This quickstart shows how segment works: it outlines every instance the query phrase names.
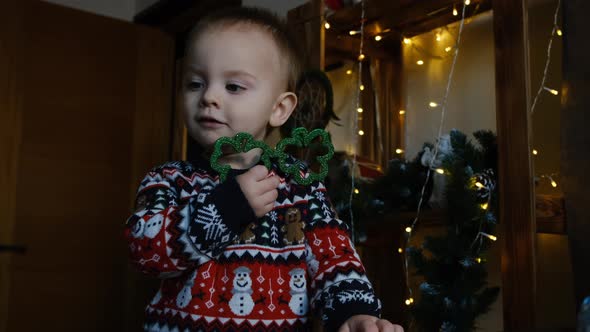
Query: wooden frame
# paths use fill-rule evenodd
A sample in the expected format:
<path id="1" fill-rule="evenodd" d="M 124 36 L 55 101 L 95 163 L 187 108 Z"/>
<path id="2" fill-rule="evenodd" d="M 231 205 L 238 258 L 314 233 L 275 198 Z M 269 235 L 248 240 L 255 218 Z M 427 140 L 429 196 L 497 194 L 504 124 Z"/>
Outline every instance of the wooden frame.
<path id="1" fill-rule="evenodd" d="M 322 14 L 324 10 L 324 4 L 323 0 L 310 0 L 306 3 L 289 11 L 287 15 L 287 22 L 292 29 L 292 33 L 297 37 L 299 42 L 303 45 L 303 49 L 305 60 L 305 66 L 309 68 L 315 68 L 323 70 L 325 63 L 325 31 L 323 27 L 323 23 Z"/>
<path id="2" fill-rule="evenodd" d="M 590 99 L 587 92 L 590 88 L 587 75 L 590 70 L 590 66 L 587 61 L 590 51 L 590 46 L 586 41 L 586 35 L 588 28 L 586 14 L 590 8 L 588 1 L 562 1 L 563 10 L 564 34 L 568 38 L 564 38 L 562 98 L 561 127 L 561 169 L 562 177 L 561 181 L 565 199 L 565 205 L 569 213 L 567 228 L 574 280 L 574 285 L 576 308 L 580 308 L 584 298 L 590 294 L 590 266 L 588 262 L 590 258 L 590 243 L 588 239 L 590 232 L 590 212 L 588 208 L 590 201 L 587 191 L 590 181 L 587 173 L 590 166 L 590 159 L 585 152 L 590 135 L 587 128 Z"/>
<path id="3" fill-rule="evenodd" d="M 499 183 L 500 235 L 502 250 L 502 294 L 504 313 L 504 331 L 530 331 L 535 329 L 535 235 L 537 231 L 535 220 L 535 202 L 530 148 L 531 124 L 529 113 L 530 106 L 529 67 L 527 24 L 528 14 L 527 0 L 492 0 L 479 2 L 482 10 L 494 9 L 494 20 L 496 72 L 496 108 L 499 161 Z M 388 24 L 382 26 L 369 20 L 379 16 L 378 10 L 367 9 L 367 32 L 377 32 L 384 26 L 399 26 L 405 37 L 453 22 L 453 17 L 426 17 L 438 9 L 456 5 L 460 5 L 461 1 L 445 0 L 423 0 L 412 6 L 396 2 L 387 2 L 387 6 L 395 9 L 395 15 L 387 17 Z M 339 52 L 358 52 L 358 42 L 350 41 L 345 37 L 342 43 L 335 44 L 328 40 L 326 44 Z M 565 227 L 563 222 L 556 226 L 547 224 L 548 219 L 541 221 L 539 232 L 562 232 Z M 359 17 L 359 6 L 346 8 L 341 16 L 345 22 L 347 17 Z M 417 24 L 417 29 L 402 30 L 417 14 L 425 18 Z M 380 57 L 379 53 L 367 47 L 367 52 Z M 352 29 L 353 25 L 344 28 Z"/>
<path id="4" fill-rule="evenodd" d="M 499 176 L 498 185 L 500 189 L 499 205 L 500 215 L 502 255 L 502 291 L 504 318 L 504 330 L 509 331 L 534 331 L 536 295 L 535 223 L 534 193 L 530 142 L 531 134 L 528 37 L 528 11 L 527 0 L 493 0 L 496 59 L 496 107 L 499 162 Z"/>
<path id="5" fill-rule="evenodd" d="M 363 52 L 367 58 L 390 66 L 397 74 L 392 77 L 395 82 L 386 82 L 388 86 L 392 85 L 400 88 L 391 90 L 394 95 L 391 104 L 381 105 L 383 109 L 405 110 L 404 100 L 400 97 L 405 94 L 404 78 L 400 75 L 403 65 L 401 59 L 401 53 L 403 49 L 402 37 L 411 37 L 460 20 L 460 16 L 454 16 L 452 12 L 453 6 L 460 8 L 461 0 L 423 0 L 419 1 L 403 0 L 394 1 L 380 0 L 365 1 L 365 41 L 363 47 Z M 359 29 L 360 5 L 346 7 L 339 10 L 328 18 L 332 28 L 325 31 L 326 64 L 327 68 L 335 68 L 342 64 L 342 60 L 356 61 L 360 44 L 359 36 L 349 36 L 348 31 Z M 386 167 L 389 160 L 398 156 L 393 152 L 404 145 L 405 117 L 383 112 L 378 112 L 382 123 L 387 124 L 383 129 L 383 151 L 373 148 L 379 138 L 375 135 L 365 136 L 359 149 L 359 154 L 371 160 L 382 167 Z M 491 0 L 475 0 L 472 5 L 466 8 L 465 17 L 468 18 L 491 9 Z M 362 116 L 366 121 L 359 120 L 359 128 L 366 133 L 374 132 L 372 113 L 369 112 Z M 363 96 L 362 105 L 373 104 L 370 98 Z M 379 34 L 382 38 L 378 43 L 372 38 Z M 315 16 L 321 16 L 321 11 Z M 319 29 L 324 32 L 323 28 Z"/>

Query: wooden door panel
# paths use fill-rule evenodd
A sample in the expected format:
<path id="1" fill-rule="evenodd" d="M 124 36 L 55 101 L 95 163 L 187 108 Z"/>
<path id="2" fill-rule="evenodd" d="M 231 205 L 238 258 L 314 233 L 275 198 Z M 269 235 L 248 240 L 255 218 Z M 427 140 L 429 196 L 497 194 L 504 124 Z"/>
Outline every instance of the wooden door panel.
<path id="1" fill-rule="evenodd" d="M 0 331 L 121 331 L 140 330 L 140 317 L 148 292 L 143 287 L 149 283 L 136 284 L 137 276 L 128 267 L 122 228 L 131 208 L 133 194 L 142 175 L 151 167 L 166 160 L 169 156 L 173 66 L 173 42 L 170 38 L 155 30 L 38 1 L 24 1 L 24 44 L 21 50 L 22 104 L 17 110 L 20 117 L 20 142 L 18 152 L 18 171 L 16 183 L 12 243 L 24 243 L 29 248 L 25 255 L 12 256 L 8 271 L 10 285 L 8 293 L 0 296 L 7 304 L 6 329 Z"/>
<path id="2" fill-rule="evenodd" d="M 24 28 L 24 10 L 16 1 L 9 1 L 2 4 L 2 11 L 0 11 L 0 73 L 3 73 L 0 77 L 0 188 L 0 245 L 8 246 L 15 245 L 12 234 L 14 229 L 16 198 L 15 192 L 17 184 L 18 164 L 18 154 L 20 138 L 21 115 L 23 88 L 23 79 L 20 71 L 24 66 L 22 57 Z M 8 250 L 2 250 L 0 254 L 0 330 L 5 332 L 8 314 L 8 294 L 10 287 L 10 272 L 9 268 L 12 258 L 16 254 Z"/>

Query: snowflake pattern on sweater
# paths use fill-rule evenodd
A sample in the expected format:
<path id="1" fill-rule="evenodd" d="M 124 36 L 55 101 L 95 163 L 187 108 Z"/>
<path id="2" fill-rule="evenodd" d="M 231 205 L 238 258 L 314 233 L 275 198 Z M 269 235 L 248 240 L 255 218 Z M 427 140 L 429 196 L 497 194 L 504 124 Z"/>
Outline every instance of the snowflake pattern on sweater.
<path id="1" fill-rule="evenodd" d="M 234 177 L 240 172 L 233 171 L 224 183 L 219 183 L 219 178 L 204 159 L 199 159 L 192 164 L 184 161 L 168 163 L 152 169 L 141 182 L 137 194 L 135 211 L 127 220 L 125 231 L 131 261 L 141 272 L 162 278 L 161 287 L 146 309 L 145 331 L 309 331 L 309 315 L 314 314 L 321 318 L 327 331 L 337 330 L 344 321 L 356 313 L 379 316 L 381 307 L 365 274 L 364 268 L 349 238 L 347 225 L 338 219 L 322 183 L 317 181 L 308 186 L 301 186 L 280 172 L 274 164 L 271 171 L 280 178 L 279 194 L 272 211 L 257 219 Z"/>

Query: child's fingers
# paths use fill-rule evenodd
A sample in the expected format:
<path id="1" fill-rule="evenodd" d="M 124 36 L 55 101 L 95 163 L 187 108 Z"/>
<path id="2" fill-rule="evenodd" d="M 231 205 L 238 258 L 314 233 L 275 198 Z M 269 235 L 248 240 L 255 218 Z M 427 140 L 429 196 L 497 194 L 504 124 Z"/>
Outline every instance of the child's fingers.
<path id="1" fill-rule="evenodd" d="M 257 165 L 248 170 L 248 171 L 251 175 L 255 181 L 260 181 L 266 179 L 268 174 L 269 173 L 267 168 L 263 165 Z"/>
<path id="2" fill-rule="evenodd" d="M 278 176 L 272 176 L 259 181 L 258 182 L 257 184 L 260 191 L 262 193 L 268 192 L 278 188 L 280 182 L 279 181 Z"/>
<path id="3" fill-rule="evenodd" d="M 274 207 L 274 204 L 278 196 L 278 194 L 277 190 L 272 190 L 265 193 L 260 196 L 259 200 L 262 204 L 262 205 L 266 206 L 270 204 L 272 204 Z"/>
<path id="4" fill-rule="evenodd" d="M 399 325 L 395 325 L 388 321 L 383 319 L 381 319 L 376 322 L 377 327 L 378 327 L 380 332 L 403 332 L 403 328 Z"/>
<path id="5" fill-rule="evenodd" d="M 252 207 L 255 213 L 258 218 L 262 217 L 273 209 L 275 204 L 276 198 L 278 194 L 276 190 L 273 192 L 268 192 L 256 198 L 256 203 Z"/>
<path id="6" fill-rule="evenodd" d="M 266 210 L 265 214 L 273 210 L 274 207 L 274 203 L 276 202 L 272 202 L 272 203 L 265 205 L 265 210 Z"/>

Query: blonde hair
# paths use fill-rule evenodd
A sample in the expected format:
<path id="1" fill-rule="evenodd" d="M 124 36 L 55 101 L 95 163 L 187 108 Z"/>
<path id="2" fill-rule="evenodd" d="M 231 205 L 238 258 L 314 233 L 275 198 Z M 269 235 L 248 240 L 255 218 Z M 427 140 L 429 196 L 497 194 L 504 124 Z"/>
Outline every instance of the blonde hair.
<path id="1" fill-rule="evenodd" d="M 188 52 L 193 41 L 198 38 L 200 34 L 212 28 L 228 26 L 239 24 L 249 24 L 269 33 L 280 52 L 286 58 L 283 62 L 284 72 L 286 75 L 286 91 L 295 92 L 302 69 L 301 57 L 294 38 L 284 20 L 267 10 L 253 7 L 231 7 L 214 12 L 201 19 L 190 32 L 187 39 L 186 48 Z"/>

